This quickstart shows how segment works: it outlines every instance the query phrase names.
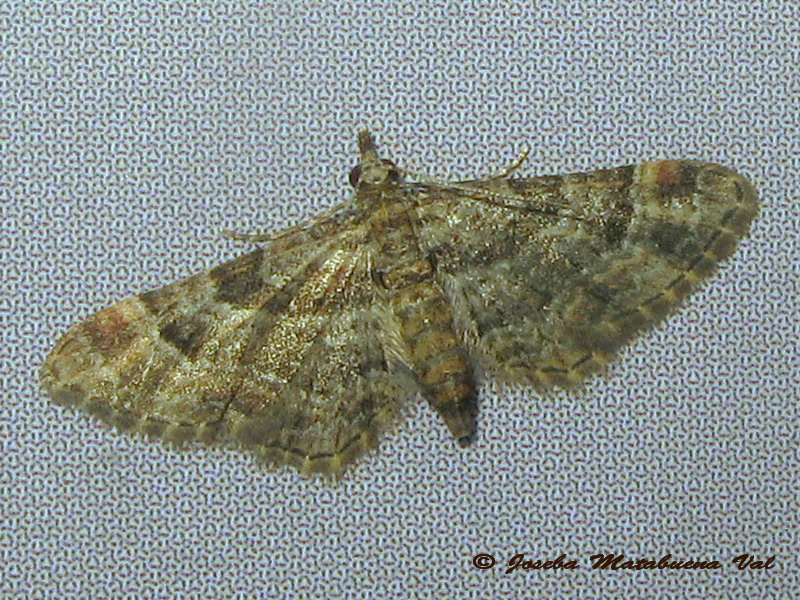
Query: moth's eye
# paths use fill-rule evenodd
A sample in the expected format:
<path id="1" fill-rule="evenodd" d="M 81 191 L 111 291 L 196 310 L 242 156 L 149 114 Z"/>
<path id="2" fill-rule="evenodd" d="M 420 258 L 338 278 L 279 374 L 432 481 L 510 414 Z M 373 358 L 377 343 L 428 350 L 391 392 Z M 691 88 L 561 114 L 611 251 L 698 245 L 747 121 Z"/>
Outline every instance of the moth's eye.
<path id="1" fill-rule="evenodd" d="M 392 161 L 385 159 L 384 158 L 381 162 L 382 165 L 387 168 L 387 180 L 394 182 L 399 181 L 400 175 L 395 165 Z"/>
<path id="2" fill-rule="evenodd" d="M 349 175 L 349 180 L 352 186 L 356 187 L 361 176 L 362 168 L 360 164 L 352 168 Z"/>

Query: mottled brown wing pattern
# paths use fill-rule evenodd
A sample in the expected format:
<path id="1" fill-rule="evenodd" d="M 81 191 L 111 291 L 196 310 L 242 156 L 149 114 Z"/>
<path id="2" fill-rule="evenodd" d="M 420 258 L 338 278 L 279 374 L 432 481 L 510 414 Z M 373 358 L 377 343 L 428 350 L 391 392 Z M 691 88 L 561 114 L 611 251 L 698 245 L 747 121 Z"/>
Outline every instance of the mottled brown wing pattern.
<path id="1" fill-rule="evenodd" d="M 503 377 L 544 387 L 575 384 L 607 362 L 615 350 L 641 330 L 657 322 L 723 259 L 729 256 L 758 210 L 757 196 L 749 182 L 731 170 L 712 164 L 690 161 L 663 161 L 563 176 L 463 182 L 452 189 L 422 186 L 415 191 L 422 238 L 437 260 L 441 280 L 453 303 L 462 308 L 458 326 L 475 359 Z"/>
<path id="2" fill-rule="evenodd" d="M 53 348 L 42 369 L 43 386 L 56 401 L 80 406 L 115 425 L 177 440 L 237 440 L 273 463 L 292 465 L 303 472 L 337 473 L 375 441 L 377 433 L 415 392 L 423 396 L 462 446 L 472 442 L 477 426 L 477 370 L 488 370 L 512 380 L 543 387 L 574 384 L 607 362 L 618 348 L 645 327 L 657 322 L 731 251 L 757 212 L 756 192 L 746 180 L 727 168 L 693 161 L 661 161 L 573 175 L 516 179 L 504 175 L 480 181 L 406 183 L 403 170 L 378 156 L 373 137 L 365 129 L 359 133 L 360 163 L 350 174 L 356 190 L 352 201 L 307 225 L 270 238 L 262 248 L 204 273 L 108 307 L 68 331 Z"/>
<path id="3" fill-rule="evenodd" d="M 42 382 L 55 401 L 79 406 L 124 430 L 130 429 L 179 441 L 236 440 L 252 448 L 270 462 L 292 465 L 305 472 L 338 472 L 357 455 L 374 444 L 380 427 L 393 417 L 408 391 L 390 370 L 375 317 L 380 300 L 374 296 L 359 227 L 354 226 L 326 239 L 318 227 L 283 239 L 220 266 L 164 288 L 133 297 L 101 311 L 68 331 L 51 352 L 42 370 Z"/>

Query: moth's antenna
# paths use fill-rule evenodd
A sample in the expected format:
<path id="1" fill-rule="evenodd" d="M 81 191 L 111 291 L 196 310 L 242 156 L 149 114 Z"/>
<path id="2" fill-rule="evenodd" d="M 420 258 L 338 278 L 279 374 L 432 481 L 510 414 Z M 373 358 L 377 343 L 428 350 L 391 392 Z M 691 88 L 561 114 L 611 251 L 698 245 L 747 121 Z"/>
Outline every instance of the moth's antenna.
<path id="1" fill-rule="evenodd" d="M 477 186 L 481 181 L 473 181 L 453 182 L 403 169 L 400 169 L 404 176 L 412 178 L 424 184 L 433 186 L 442 189 L 456 190 L 463 193 L 465 197 L 504 208 L 520 210 L 531 212 L 537 208 L 532 203 L 538 200 L 544 207 L 549 206 L 567 210 L 565 212 L 550 216 L 564 216 L 583 221 L 588 220 L 575 213 L 573 207 L 567 202 L 561 202 L 551 199 L 530 199 L 518 194 L 508 194 Z M 484 181 L 491 181 L 497 178 L 493 177 Z"/>

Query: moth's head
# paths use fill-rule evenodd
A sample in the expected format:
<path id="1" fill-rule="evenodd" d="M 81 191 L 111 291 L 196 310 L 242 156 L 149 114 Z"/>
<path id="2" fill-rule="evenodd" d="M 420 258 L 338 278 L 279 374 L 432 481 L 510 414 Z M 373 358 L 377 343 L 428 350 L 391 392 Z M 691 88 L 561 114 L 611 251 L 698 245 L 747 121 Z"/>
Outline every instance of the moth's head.
<path id="1" fill-rule="evenodd" d="M 380 187 L 393 184 L 401 180 L 401 175 L 399 171 L 392 161 L 385 159 L 380 159 L 373 162 L 362 162 L 355 166 L 350 172 L 349 178 L 351 185 L 357 189 L 363 186 L 376 187 Z"/>
<path id="2" fill-rule="evenodd" d="M 400 171 L 392 161 L 378 157 L 373 136 L 365 129 L 361 129 L 358 138 L 361 157 L 360 163 L 351 170 L 349 178 L 351 185 L 357 189 L 364 187 L 376 188 L 393 185 L 402 179 Z"/>

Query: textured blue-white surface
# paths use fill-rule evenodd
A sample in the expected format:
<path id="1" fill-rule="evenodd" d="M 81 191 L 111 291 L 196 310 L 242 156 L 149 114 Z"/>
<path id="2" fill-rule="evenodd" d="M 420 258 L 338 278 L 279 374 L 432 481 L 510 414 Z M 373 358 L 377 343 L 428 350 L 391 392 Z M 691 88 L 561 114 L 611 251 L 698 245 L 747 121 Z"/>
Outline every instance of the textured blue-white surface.
<path id="1" fill-rule="evenodd" d="M 0 379 L 0 595 L 11 598 L 356 597 L 562 598 L 793 598 L 800 595 L 798 414 L 800 114 L 800 4 L 793 2 L 392 2 L 42 2 L 0 2 Z M 456 448 L 431 410 L 421 402 L 409 408 L 409 419 L 339 485 L 262 468 L 244 454 L 216 449 L 179 450 L 113 433 L 82 416 L 50 406 L 37 389 L 36 369 L 59 333 L 78 319 L 132 293 L 152 289 L 245 251 L 217 234 L 220 227 L 259 232 L 292 224 L 348 197 L 347 172 L 356 161 L 355 130 L 360 123 L 371 125 L 385 154 L 409 169 L 447 178 L 477 178 L 507 164 L 526 143 L 533 147 L 525 174 L 561 173 L 666 157 L 695 158 L 734 166 L 754 181 L 765 205 L 752 233 L 729 263 L 668 322 L 627 348 L 611 368 L 579 391 L 544 393 L 486 382 L 479 442 L 466 452 Z M 598 552 L 622 552 L 631 557 L 719 559 L 724 567 L 713 571 L 592 572 L 587 557 Z M 576 557 L 583 568 L 572 572 L 476 570 L 471 557 L 487 551 L 504 563 L 521 551 L 534 558 Z M 769 572 L 738 572 L 730 559 L 744 552 L 777 559 Z"/>

